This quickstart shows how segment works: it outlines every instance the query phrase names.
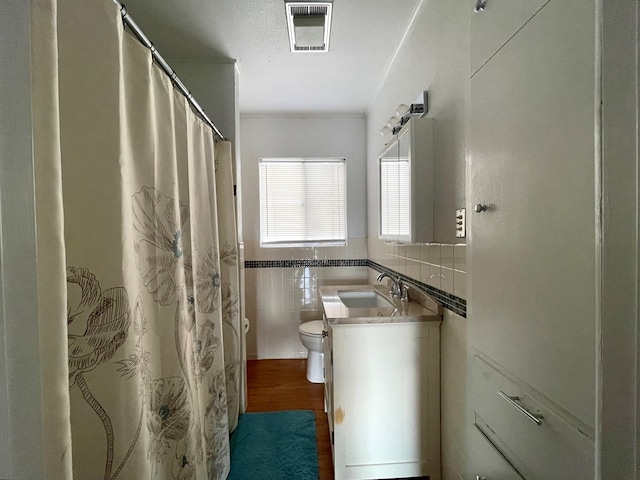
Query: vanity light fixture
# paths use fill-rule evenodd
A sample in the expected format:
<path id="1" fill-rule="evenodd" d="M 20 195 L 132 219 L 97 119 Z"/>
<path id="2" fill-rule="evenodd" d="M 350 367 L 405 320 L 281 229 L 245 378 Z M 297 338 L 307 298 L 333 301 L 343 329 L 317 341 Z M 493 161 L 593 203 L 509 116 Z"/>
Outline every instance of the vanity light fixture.
<path id="1" fill-rule="evenodd" d="M 285 1 L 285 5 L 289 37 L 290 50 L 297 53 L 302 52 L 328 52 L 329 48 L 329 44 L 332 10 L 332 1 L 309 1 L 305 2 L 293 1 Z"/>
<path id="2" fill-rule="evenodd" d="M 399 116 L 392 116 L 384 127 L 380 131 L 381 135 L 386 135 L 390 133 L 395 134 L 405 125 L 410 118 L 415 116 L 424 117 L 428 112 L 428 91 L 423 91 L 411 105 L 401 104 L 398 106 L 395 113 Z"/>
<path id="3" fill-rule="evenodd" d="M 411 107 L 408 105 L 404 104 L 400 104 L 397 108 L 396 111 L 396 115 L 402 117 L 409 112 Z"/>

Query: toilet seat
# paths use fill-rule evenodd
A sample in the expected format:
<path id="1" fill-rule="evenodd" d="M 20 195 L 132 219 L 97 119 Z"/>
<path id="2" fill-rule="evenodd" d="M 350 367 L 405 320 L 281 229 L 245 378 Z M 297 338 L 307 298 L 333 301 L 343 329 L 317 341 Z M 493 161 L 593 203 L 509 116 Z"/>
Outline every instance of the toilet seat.
<path id="1" fill-rule="evenodd" d="M 304 335 L 321 337 L 324 327 L 323 321 L 319 320 L 311 321 L 303 323 L 299 327 L 299 332 Z"/>

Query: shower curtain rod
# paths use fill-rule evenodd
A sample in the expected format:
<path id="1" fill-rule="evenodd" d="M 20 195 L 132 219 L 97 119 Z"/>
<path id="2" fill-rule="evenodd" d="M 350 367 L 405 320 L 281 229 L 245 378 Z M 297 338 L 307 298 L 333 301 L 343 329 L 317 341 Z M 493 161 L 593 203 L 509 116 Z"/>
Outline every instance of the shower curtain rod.
<path id="1" fill-rule="evenodd" d="M 153 60 L 155 61 L 170 78 L 172 82 L 185 97 L 198 114 L 213 130 L 215 134 L 219 139 L 224 141 L 226 139 L 215 125 L 206 114 L 202 108 L 189 91 L 184 84 L 178 77 L 176 73 L 168 64 L 160 54 L 152 43 L 137 24 L 128 13 L 125 6 L 117 0 L 112 1 L 119 6 L 122 19 L 125 25 L 130 28 L 134 34 L 142 44 L 151 50 Z"/>

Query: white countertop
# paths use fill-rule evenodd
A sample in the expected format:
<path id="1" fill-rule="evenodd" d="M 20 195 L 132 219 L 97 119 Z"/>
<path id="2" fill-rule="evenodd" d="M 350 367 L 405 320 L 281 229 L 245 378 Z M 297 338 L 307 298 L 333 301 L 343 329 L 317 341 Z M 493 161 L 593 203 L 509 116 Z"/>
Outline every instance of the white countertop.
<path id="1" fill-rule="evenodd" d="M 429 308 L 414 300 L 403 302 L 390 296 L 388 288 L 380 284 L 375 285 L 355 285 L 333 286 L 323 286 L 319 289 L 325 315 L 329 326 L 364 324 L 385 324 L 419 322 L 440 322 L 442 318 L 442 307 L 434 300 L 429 297 L 426 303 L 432 307 Z M 347 308 L 341 300 L 337 292 L 344 291 L 376 291 L 392 303 L 394 307 L 360 308 Z"/>

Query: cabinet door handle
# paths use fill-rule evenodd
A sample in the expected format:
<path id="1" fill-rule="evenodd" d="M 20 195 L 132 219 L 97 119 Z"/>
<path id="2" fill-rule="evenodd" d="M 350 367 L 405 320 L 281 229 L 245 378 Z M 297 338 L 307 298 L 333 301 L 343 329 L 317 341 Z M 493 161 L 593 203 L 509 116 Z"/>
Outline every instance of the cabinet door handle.
<path id="1" fill-rule="evenodd" d="M 324 330 L 322 332 L 322 337 L 327 337 L 328 335 L 328 331 Z"/>
<path id="2" fill-rule="evenodd" d="M 484 10 L 486 6 L 487 0 L 476 0 L 474 11 L 475 13 L 479 13 L 483 11 Z"/>
<path id="3" fill-rule="evenodd" d="M 476 213 L 480 213 L 486 211 L 488 207 L 485 205 L 479 203 L 475 205 L 474 210 Z"/>
<path id="4" fill-rule="evenodd" d="M 531 421 L 539 426 L 543 424 L 541 420 L 544 417 L 541 415 L 532 413 L 519 403 L 520 399 L 518 396 L 510 396 L 499 390 L 498 395 L 505 400 Z"/>

